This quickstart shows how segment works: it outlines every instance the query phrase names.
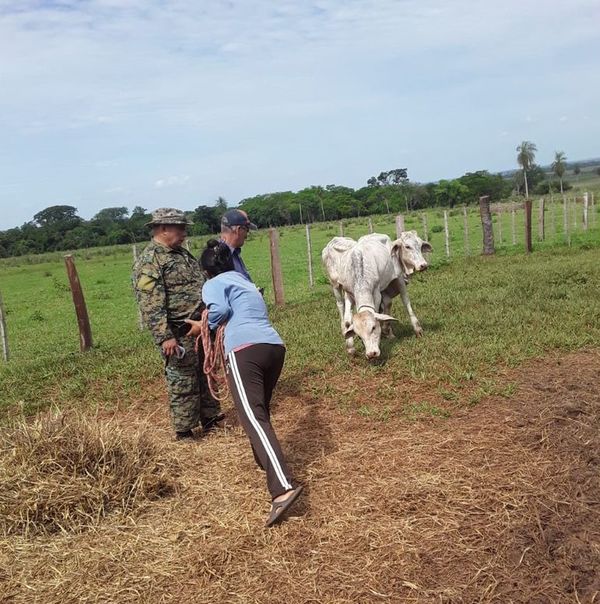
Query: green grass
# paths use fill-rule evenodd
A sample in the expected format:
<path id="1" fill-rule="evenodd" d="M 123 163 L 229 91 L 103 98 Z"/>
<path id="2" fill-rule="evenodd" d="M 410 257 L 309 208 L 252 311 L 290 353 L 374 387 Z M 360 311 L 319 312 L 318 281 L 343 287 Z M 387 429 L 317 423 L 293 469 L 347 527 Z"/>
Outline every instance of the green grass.
<path id="1" fill-rule="evenodd" d="M 414 338 L 400 300 L 393 307 L 399 321 L 395 329 L 398 339 L 383 343 L 385 362 L 370 365 L 364 358 L 347 359 L 339 329 L 337 310 L 319 263 L 320 249 L 339 232 L 338 222 L 312 227 L 315 287 L 308 286 L 307 252 L 304 226 L 279 229 L 286 302 L 285 308 L 272 308 L 271 317 L 289 347 L 284 379 L 289 385 L 299 380 L 306 396 L 339 398 L 341 408 L 347 400 L 358 400 L 359 414 L 382 418 L 409 405 L 405 414 L 436 414 L 434 407 L 417 407 L 424 402 L 398 397 L 404 379 L 434 385 L 444 399 L 455 405 L 472 405 L 493 386 L 496 365 L 516 366 L 526 359 L 554 350 L 569 350 L 598 345 L 600 332 L 599 216 L 590 230 L 572 232 L 570 247 L 562 231 L 562 205 L 554 205 L 554 233 L 545 242 L 536 243 L 534 255 L 523 254 L 522 211 L 517 217 L 518 245 L 512 246 L 510 212 L 502 214 L 502 243 L 497 236 L 498 253 L 492 257 L 480 257 L 481 240 L 478 210 L 469 211 L 470 247 L 472 255 L 464 256 L 462 209 L 450 210 L 450 258 L 445 255 L 443 230 L 432 228 L 443 224 L 443 211 L 429 211 L 427 219 L 433 250 L 430 270 L 413 278 L 410 287 L 411 300 L 427 334 L 420 340 Z M 0 415 L 22 407 L 28 414 L 51 405 L 97 407 L 125 404 L 142 395 L 144 385 L 162 375 L 161 361 L 147 333 L 137 329 L 137 313 L 130 285 L 131 247 L 123 246 L 74 253 L 90 315 L 95 349 L 85 354 L 79 353 L 77 326 L 61 254 L 11 259 L 0 263 L 0 288 L 6 303 L 11 362 L 0 365 Z M 265 286 L 267 299 L 272 301 L 268 232 L 257 232 L 244 248 L 244 258 L 257 284 Z M 367 233 L 367 218 L 345 221 L 345 234 L 355 237 Z M 373 217 L 375 231 L 394 235 L 393 216 Z M 416 213 L 406 217 L 406 228 L 415 228 L 422 234 L 422 215 Z M 386 402 L 384 411 L 371 405 L 372 398 Z M 192 250 L 197 252 L 206 238 L 192 240 Z"/>
<path id="2" fill-rule="evenodd" d="M 447 418 L 450 415 L 448 411 L 426 401 L 417 403 L 413 403 L 406 406 L 404 410 L 405 416 L 410 420 L 416 420 L 424 416 Z"/>

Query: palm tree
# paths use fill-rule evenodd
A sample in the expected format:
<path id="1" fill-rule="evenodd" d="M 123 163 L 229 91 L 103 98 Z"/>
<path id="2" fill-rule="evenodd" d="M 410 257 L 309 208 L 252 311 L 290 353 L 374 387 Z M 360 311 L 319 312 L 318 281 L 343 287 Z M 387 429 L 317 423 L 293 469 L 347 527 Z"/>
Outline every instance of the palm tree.
<path id="1" fill-rule="evenodd" d="M 535 144 L 529 141 L 523 141 L 516 149 L 518 153 L 517 160 L 523 171 L 525 187 L 526 198 L 529 198 L 528 191 L 527 171 L 530 170 L 533 165 L 537 148 Z"/>
<path id="2" fill-rule="evenodd" d="M 552 164 L 552 169 L 555 175 L 559 178 L 561 195 L 564 195 L 563 186 L 563 177 L 566 170 L 566 154 L 562 151 L 556 151 L 555 154 L 555 158 Z"/>

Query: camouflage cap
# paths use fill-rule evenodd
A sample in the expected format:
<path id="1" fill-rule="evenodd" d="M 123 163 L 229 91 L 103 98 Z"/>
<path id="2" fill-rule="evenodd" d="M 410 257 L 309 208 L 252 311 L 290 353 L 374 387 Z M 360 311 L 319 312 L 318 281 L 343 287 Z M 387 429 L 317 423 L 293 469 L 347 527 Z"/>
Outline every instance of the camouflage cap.
<path id="1" fill-rule="evenodd" d="M 165 225 L 175 225 L 180 224 L 187 225 L 191 225 L 194 223 L 188 219 L 183 211 L 173 208 L 159 208 L 152 213 L 152 220 L 146 223 L 146 226 Z"/>

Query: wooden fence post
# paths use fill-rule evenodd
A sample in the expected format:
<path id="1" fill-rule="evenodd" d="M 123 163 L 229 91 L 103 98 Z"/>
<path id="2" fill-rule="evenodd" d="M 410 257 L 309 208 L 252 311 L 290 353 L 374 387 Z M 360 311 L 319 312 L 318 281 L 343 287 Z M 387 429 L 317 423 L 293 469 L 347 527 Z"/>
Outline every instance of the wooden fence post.
<path id="1" fill-rule="evenodd" d="M 368 229 L 369 233 L 373 233 L 373 225 L 371 217 L 369 217 L 368 220 Z"/>
<path id="2" fill-rule="evenodd" d="M 2 341 L 3 353 L 3 361 L 8 362 L 10 357 L 9 350 L 8 338 L 5 318 L 6 314 L 5 312 L 3 300 L 1 292 L 0 293 L 0 337 Z"/>
<path id="3" fill-rule="evenodd" d="M 83 293 L 77 271 L 74 263 L 73 256 L 69 254 L 64 256 L 66 268 L 77 318 L 80 340 L 80 349 L 83 353 L 92 347 L 92 336 L 88 313 Z"/>
<path id="4" fill-rule="evenodd" d="M 511 210 L 511 221 L 512 241 L 512 245 L 516 245 L 516 211 L 513 203 L 513 206 Z"/>
<path id="5" fill-rule="evenodd" d="M 444 210 L 444 224 L 445 242 L 445 246 L 446 256 L 448 257 L 450 256 L 449 239 L 448 218 L 448 214 L 447 210 Z"/>
<path id="6" fill-rule="evenodd" d="M 279 232 L 274 228 L 269 229 L 270 239 L 270 248 L 271 262 L 272 278 L 275 301 L 276 306 L 281 306 L 285 305 L 283 282 L 281 263 L 279 248 Z"/>
<path id="7" fill-rule="evenodd" d="M 585 192 L 583 198 L 583 228 L 586 232 L 588 229 L 588 211 L 589 203 L 588 194 L 589 193 Z"/>
<path id="8" fill-rule="evenodd" d="M 340 220 L 339 223 L 339 232 L 340 236 L 344 237 L 344 227 L 343 220 Z"/>
<path id="9" fill-rule="evenodd" d="M 567 238 L 568 238 L 569 225 L 568 224 L 568 206 L 567 197 L 563 195 L 563 233 L 566 239 Z"/>
<path id="10" fill-rule="evenodd" d="M 314 287 L 313 269 L 312 258 L 312 247 L 310 231 L 310 224 L 306 223 L 305 227 L 306 233 L 307 245 L 308 261 L 308 265 L 309 283 L 310 287 Z"/>
<path id="11" fill-rule="evenodd" d="M 468 222 L 468 213 L 467 208 L 465 205 L 463 208 L 463 216 L 464 238 L 464 252 L 466 256 L 470 255 L 469 235 Z"/>
<path id="12" fill-rule="evenodd" d="M 549 206 L 550 223 L 550 227 L 551 239 L 554 240 L 556 236 L 556 217 L 555 215 L 556 205 L 552 200 Z"/>
<path id="13" fill-rule="evenodd" d="M 396 238 L 396 239 L 400 238 L 401 234 L 405 230 L 404 217 L 402 214 L 397 214 L 395 218 Z"/>
<path id="14" fill-rule="evenodd" d="M 538 238 L 541 242 L 545 240 L 545 201 L 542 197 L 539 202 L 538 226 Z"/>
<path id="15" fill-rule="evenodd" d="M 138 304 L 138 326 L 140 330 L 144 329 L 143 319 L 141 309 Z M 133 244 L 132 249 L 133 256 L 134 262 L 134 267 L 137 263 L 138 259 L 139 256 L 137 246 L 136 244 Z"/>
<path id="16" fill-rule="evenodd" d="M 532 244 L 532 201 L 530 198 L 526 198 L 525 203 L 525 245 L 527 253 L 531 253 L 533 249 Z"/>
<path id="17" fill-rule="evenodd" d="M 574 196 L 573 201 L 572 217 L 573 219 L 573 231 L 577 230 L 577 196 Z"/>
<path id="18" fill-rule="evenodd" d="M 423 231 L 423 239 L 427 241 L 428 239 L 428 231 L 427 220 L 427 216 L 424 212 L 422 215 Z"/>
<path id="19" fill-rule="evenodd" d="M 481 223 L 482 221 L 483 237 L 483 254 L 488 255 L 495 253 L 494 244 L 493 226 L 490 208 L 490 199 L 488 195 L 479 197 Z"/>

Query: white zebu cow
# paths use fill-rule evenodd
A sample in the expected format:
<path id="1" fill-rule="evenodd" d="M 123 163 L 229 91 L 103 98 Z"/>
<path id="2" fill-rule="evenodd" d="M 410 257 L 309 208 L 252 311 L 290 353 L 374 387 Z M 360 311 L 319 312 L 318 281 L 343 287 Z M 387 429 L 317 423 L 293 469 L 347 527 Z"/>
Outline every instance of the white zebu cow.
<path id="1" fill-rule="evenodd" d="M 358 242 L 346 237 L 334 237 L 322 251 L 322 261 L 333 290 L 340 315 L 342 331 L 346 339 L 346 349 L 349 354 L 355 354 L 353 335 L 359 335 L 365 346 L 365 353 L 368 358 L 374 358 L 380 356 L 381 323 L 396 320 L 391 316 L 377 312 L 383 302 L 382 293 L 397 277 L 396 269 L 386 245 L 374 237 Z M 352 315 L 352 305 L 356 306 L 356 313 Z"/>
<path id="2" fill-rule="evenodd" d="M 382 293 L 382 305 L 380 309 L 385 315 L 391 312 L 392 299 L 399 294 L 407 312 L 416 337 L 422 336 L 423 331 L 409 300 L 407 287 L 408 279 L 413 273 L 427 270 L 428 264 L 422 252 L 432 252 L 432 246 L 427 242 L 422 240 L 415 230 L 402 232 L 399 238 L 394 241 L 387 235 L 374 233 L 361 237 L 358 241 L 373 239 L 379 241 L 386 246 L 393 260 L 397 277 Z M 394 337 L 389 324 L 384 327 L 384 336 L 389 337 Z"/>

